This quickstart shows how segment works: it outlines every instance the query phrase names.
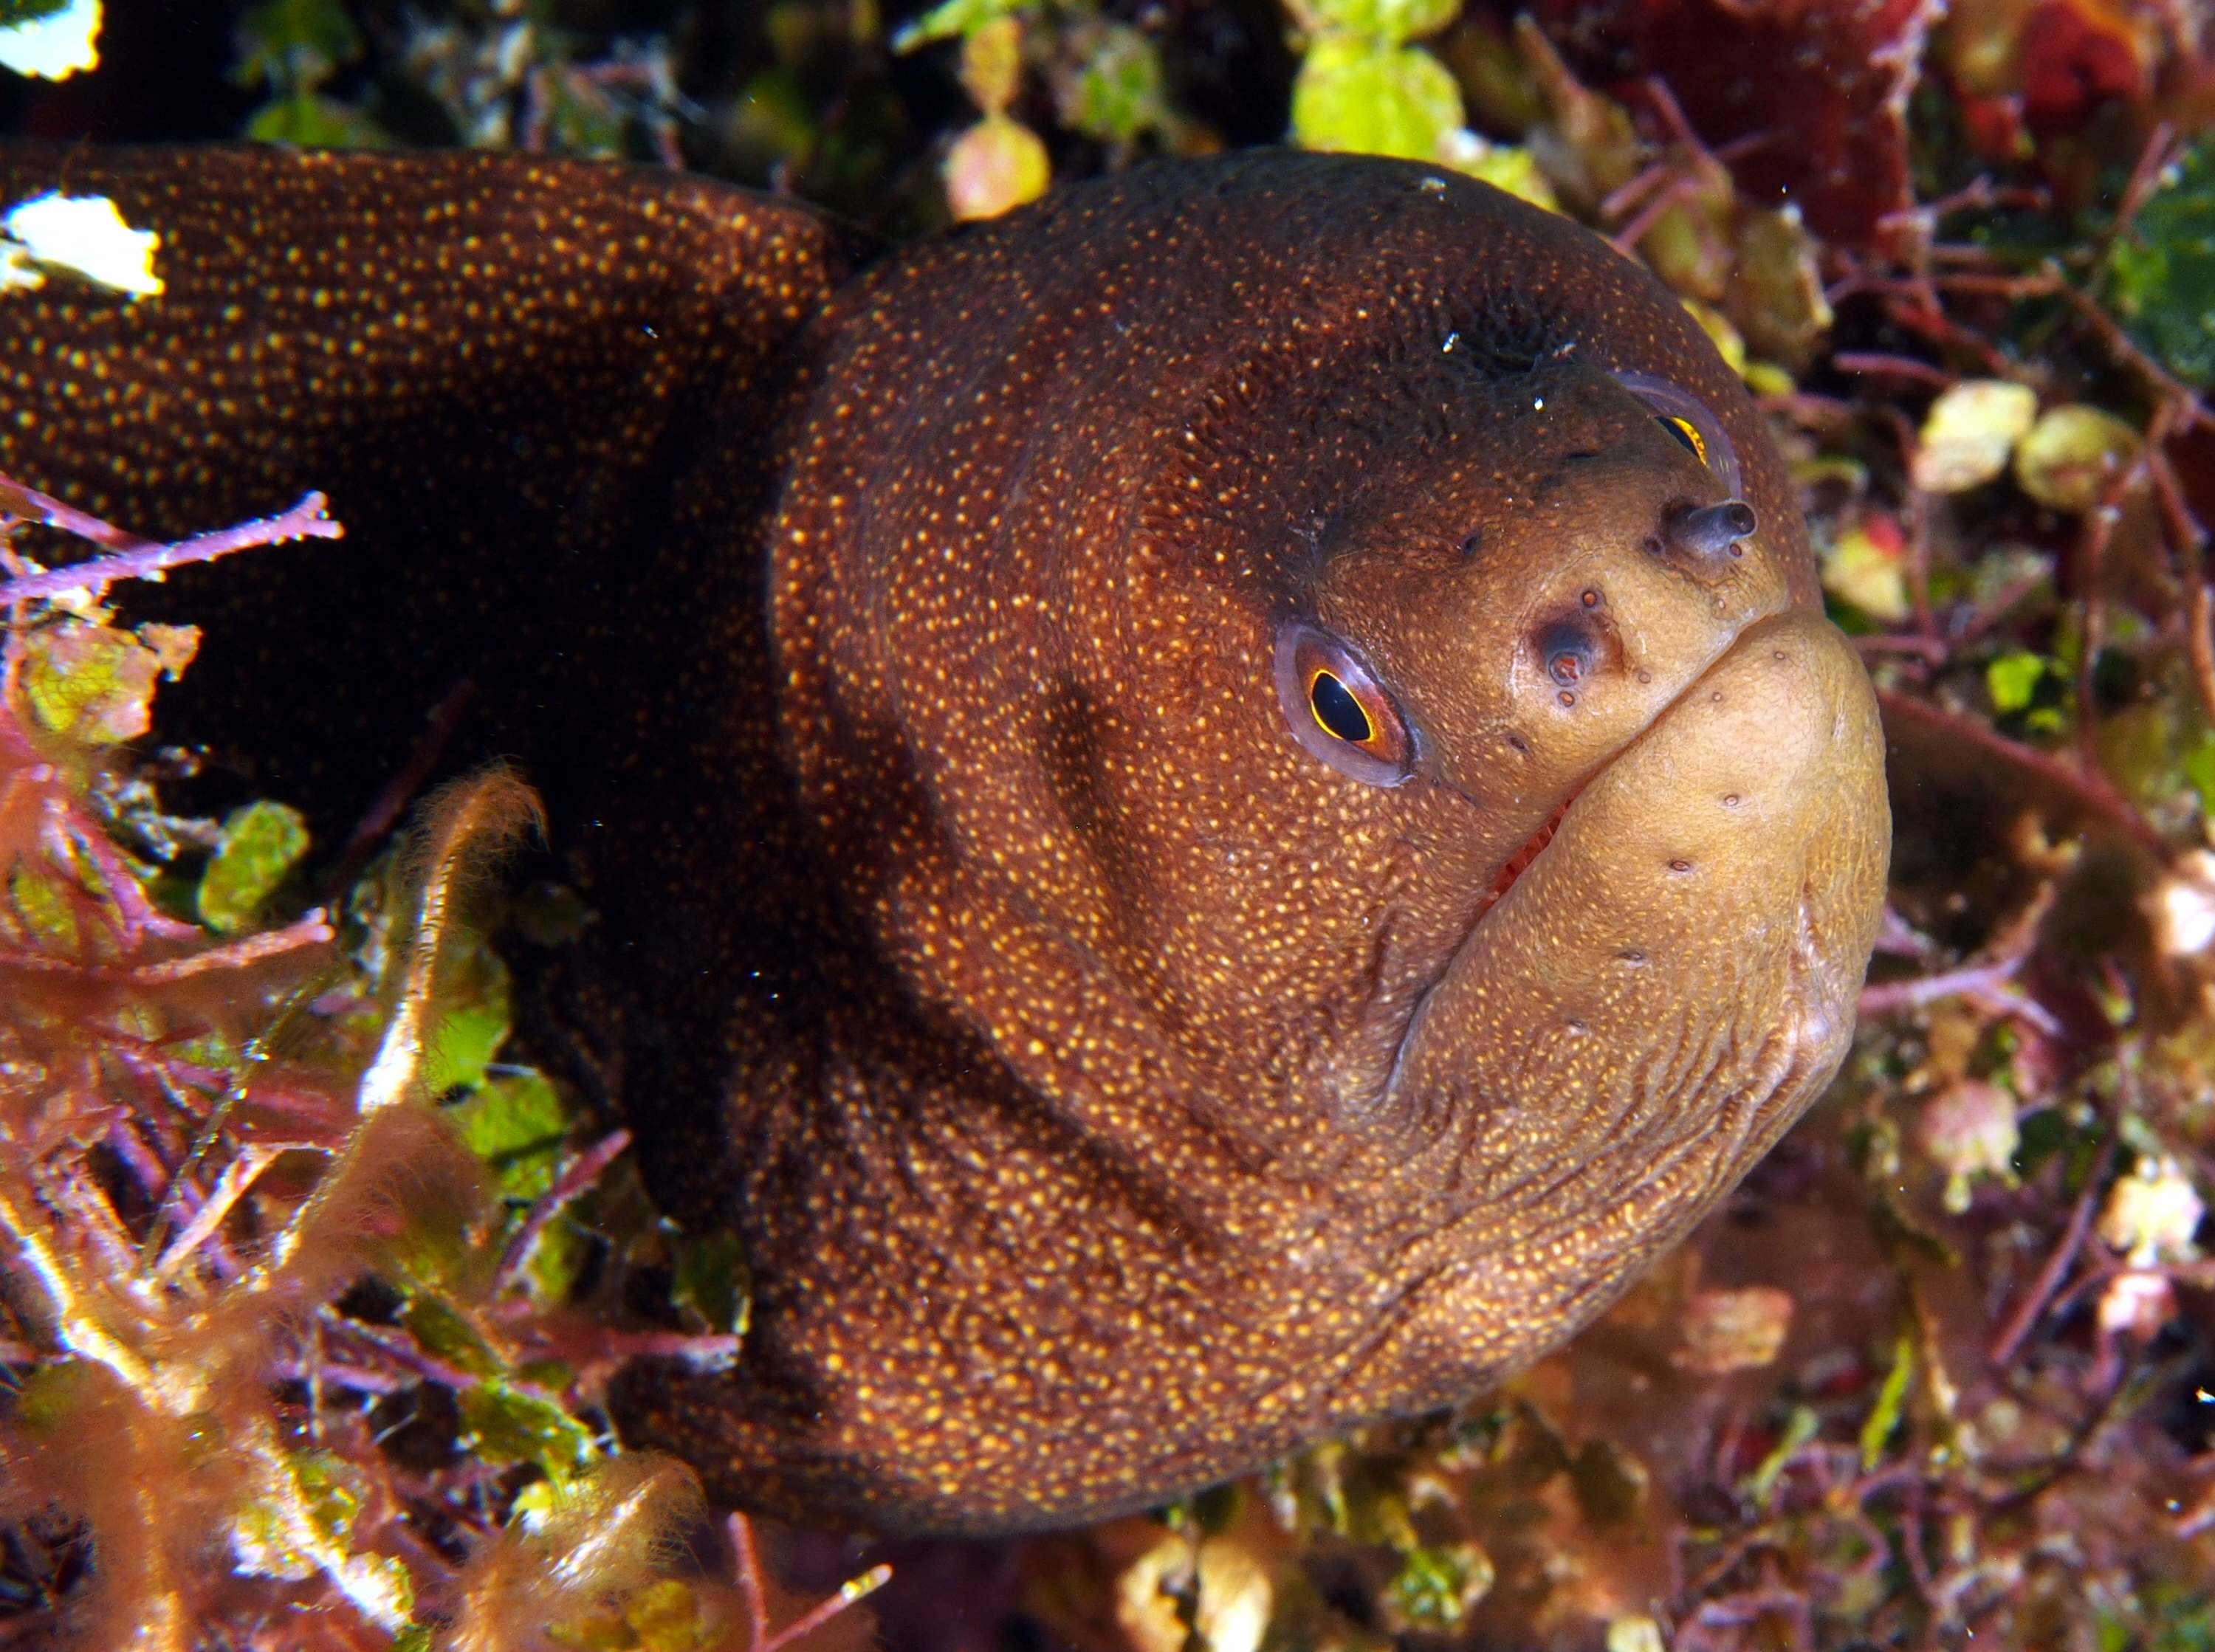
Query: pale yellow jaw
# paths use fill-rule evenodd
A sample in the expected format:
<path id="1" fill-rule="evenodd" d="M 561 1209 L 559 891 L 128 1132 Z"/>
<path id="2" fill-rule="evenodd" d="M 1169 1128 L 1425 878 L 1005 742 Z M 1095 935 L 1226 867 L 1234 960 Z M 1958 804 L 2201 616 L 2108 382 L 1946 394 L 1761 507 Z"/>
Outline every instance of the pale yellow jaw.
<path id="1" fill-rule="evenodd" d="M 1841 1059 L 1881 902 L 1889 835 L 1876 707 L 1863 670 L 1844 638 L 1820 615 L 1795 610 L 1758 621 L 1657 721 L 1583 789 L 1549 845 L 1476 927 L 1410 1030 L 1390 1105 L 1459 1156 L 1458 1196 L 1473 1211 L 1470 1232 L 1440 1239 L 1441 1252 L 1471 1258 L 1446 1266 L 1418 1308 L 1427 1360 L 1448 1340 L 1476 1369 L 1499 1370 L 1535 1355 L 1589 1316 L 1764 1152 Z"/>

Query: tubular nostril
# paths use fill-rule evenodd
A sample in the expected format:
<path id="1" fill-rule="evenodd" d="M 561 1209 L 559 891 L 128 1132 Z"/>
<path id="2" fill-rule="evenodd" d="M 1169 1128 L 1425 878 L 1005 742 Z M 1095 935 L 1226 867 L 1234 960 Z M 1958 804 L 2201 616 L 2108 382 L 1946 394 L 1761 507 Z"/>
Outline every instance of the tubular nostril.
<path id="1" fill-rule="evenodd" d="M 1583 607 L 1583 597 L 1598 596 L 1590 590 L 1580 594 L 1578 606 L 1567 608 L 1534 628 L 1529 638 L 1530 658 L 1555 692 L 1555 697 L 1564 707 L 1577 704 L 1576 688 L 1599 674 L 1622 669 L 1622 646 L 1604 614 Z"/>
<path id="2" fill-rule="evenodd" d="M 1734 499 L 1686 511 L 1672 517 L 1666 528 L 1666 539 L 1669 546 L 1701 558 L 1714 559 L 1733 552 L 1737 541 L 1750 536 L 1757 530 L 1757 519 L 1752 508 L 1742 500 Z"/>
<path id="3" fill-rule="evenodd" d="M 1600 660 L 1600 638 L 1592 626 L 1578 622 L 1580 615 L 1545 627 L 1537 638 L 1537 652 L 1549 676 L 1559 687 L 1571 687 L 1592 673 Z"/>

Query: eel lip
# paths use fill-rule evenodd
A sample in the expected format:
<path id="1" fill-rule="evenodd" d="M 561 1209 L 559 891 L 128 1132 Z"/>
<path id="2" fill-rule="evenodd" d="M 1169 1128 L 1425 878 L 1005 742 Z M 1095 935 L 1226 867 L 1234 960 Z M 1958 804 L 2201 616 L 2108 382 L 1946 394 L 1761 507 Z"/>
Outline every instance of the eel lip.
<path id="1" fill-rule="evenodd" d="M 1523 845 L 1505 862 L 1479 907 L 1471 925 L 1472 931 L 1507 892 L 1550 842 L 1563 819 L 1584 787 L 1580 786 L 1568 794 Z"/>
<path id="2" fill-rule="evenodd" d="M 1551 842 L 1568 812 L 1585 788 L 1605 768 L 1602 768 L 1567 795 L 1525 841 L 1504 862 L 1451 956 L 1457 958 L 1493 909 Z M 1432 992 L 1451 970 L 1451 960 L 1434 980 L 1427 984 L 1414 1004 L 1395 1043 L 1380 1095 L 1389 1098 L 1399 1093 L 1402 1068 Z"/>
<path id="3" fill-rule="evenodd" d="M 1850 1010 L 1881 903 L 1889 835 L 1875 706 L 1857 655 L 1821 615 L 1794 609 L 1758 620 L 1585 780 L 1583 787 L 1499 869 L 1481 911 L 1436 979 L 1424 986 L 1400 1030 L 1377 1106 L 1410 1117 L 1441 1117 L 1493 1067 L 1521 1068 L 1525 1022 L 1534 1013 L 1574 1039 L 1605 1027 L 1622 1043 L 1636 1045 L 1671 1017 L 1715 1020 L 1720 1006 L 1752 989 L 1764 1014 L 1818 1013 L 1805 1033 L 1827 1051 Z M 1490 915 L 1512 889 L 1516 910 L 1505 921 Z"/>
<path id="4" fill-rule="evenodd" d="M 1654 712 L 1641 727 L 1633 731 L 1564 798 L 1542 824 L 1504 864 L 1476 910 L 1463 945 L 1549 844 L 1569 811 L 1584 792 L 1600 780 L 1611 768 L 1652 734 L 1705 680 L 1709 673 L 1733 652 L 1748 631 L 1776 616 L 1763 614 L 1741 627 L 1727 646 L 1684 684 L 1677 696 Z M 1752 514 L 1742 503 L 1733 499 L 1698 515 L 1715 515 L 1732 509 Z M 1415 1019 L 1410 1017 L 1409 1031 Z"/>

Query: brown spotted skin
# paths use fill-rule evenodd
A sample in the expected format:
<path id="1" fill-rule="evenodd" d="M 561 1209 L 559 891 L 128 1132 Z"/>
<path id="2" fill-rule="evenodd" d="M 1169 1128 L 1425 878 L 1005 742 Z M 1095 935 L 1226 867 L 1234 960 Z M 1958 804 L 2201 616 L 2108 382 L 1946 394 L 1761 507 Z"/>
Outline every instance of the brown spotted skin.
<path id="1" fill-rule="evenodd" d="M 1853 654 L 1825 621 L 1784 471 L 1746 397 L 1671 297 L 1597 240 L 1476 184 L 1400 163 L 1272 155 L 1133 173 L 876 263 L 837 291 L 769 366 L 701 366 L 694 461 L 578 455 L 635 481 L 584 564 L 653 591 L 596 615 L 575 645 L 593 684 L 556 738 L 512 707 L 525 753 L 561 779 L 624 992 L 622 1086 L 664 1198 L 743 1233 L 758 1284 L 752 1325 L 734 1369 L 634 1367 L 613 1395 L 627 1436 L 681 1451 L 728 1498 L 793 1515 L 886 1528 L 988 1531 L 1069 1521 L 1161 1501 L 1365 1419 L 1461 1399 L 1560 1343 L 1719 1198 L 1825 1083 L 1842 1052 L 1880 902 L 1888 834 L 1874 706 Z M 1290 621 L 1325 625 L 1363 654 L 1415 731 L 1416 772 L 1393 789 L 1346 780 L 1291 737 L 1272 682 L 1273 639 Z M 1724 492 L 1608 374 L 1665 376 L 1714 407 L 1737 445 L 1759 529 L 1734 557 L 1684 554 L 1667 524 Z M 0 434 L 8 468 L 89 486 L 97 420 L 71 445 Z M 439 187 L 415 160 L 351 163 L 362 201 Z M 1584 627 L 1592 668 L 1566 692 L 1543 658 L 1563 624 Z M 459 576 L 513 595 L 517 563 L 492 546 L 456 555 Z M 761 203 L 736 234 L 797 246 L 811 221 Z M 558 182 L 599 211 L 640 174 L 574 171 Z M 1494 905 L 1501 867 L 1567 802 L 1554 840 Z M 622 334 L 580 332 L 554 345 L 592 370 Z M 819 229 L 813 267 L 827 290 L 851 250 Z M 668 257 L 682 268 L 725 269 L 712 234 Z M 569 396 L 543 421 L 587 437 L 592 406 Z M 497 162 L 481 174 L 462 222 L 496 212 Z M 430 429 L 482 424 L 460 389 Z M 383 437 L 440 468 L 405 422 Z M 587 304 L 616 278 L 574 262 Z M 218 421 L 266 443 L 267 419 Z"/>
<path id="2" fill-rule="evenodd" d="M 0 146 L 5 203 L 49 189 L 110 194 L 132 224 L 159 226 L 164 295 L 136 303 L 58 281 L 0 306 L 0 466 L 145 532 L 172 535 L 282 507 L 310 486 L 328 493 L 350 536 L 322 552 L 298 546 L 256 559 L 249 592 L 268 619 L 212 647 L 164 708 L 189 726 L 223 722 L 226 709 L 281 695 L 285 713 L 236 733 L 261 766 L 259 784 L 350 822 L 403 762 L 426 713 L 466 677 L 476 684 L 487 750 L 548 746 L 509 714 L 554 694 L 590 695 L 588 629 L 617 623 L 669 529 L 668 479 L 690 460 L 713 399 L 770 403 L 788 339 L 856 262 L 858 240 L 802 210 L 709 182 L 653 171 L 453 154 L 386 160 L 251 149 L 110 151 Z M 248 581 L 192 569 L 135 602 L 197 619 L 240 602 Z M 729 481 L 734 508 L 759 510 L 750 455 Z"/>

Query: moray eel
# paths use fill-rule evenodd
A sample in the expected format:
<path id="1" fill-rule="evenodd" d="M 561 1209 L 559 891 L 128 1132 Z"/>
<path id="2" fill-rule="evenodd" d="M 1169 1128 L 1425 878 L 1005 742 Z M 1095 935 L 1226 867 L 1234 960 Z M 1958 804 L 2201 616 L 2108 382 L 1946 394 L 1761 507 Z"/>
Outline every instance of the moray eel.
<path id="1" fill-rule="evenodd" d="M 724 1498 L 798 1518 L 899 1530 L 1003 1532 L 1154 1504 L 1365 1420 L 1462 1401 L 1562 1343 L 1714 1205 L 1824 1086 L 1842 1056 L 1881 902 L 1889 835 L 1873 698 L 1852 651 L 1825 620 L 1787 474 L 1752 403 L 1669 293 L 1583 229 L 1436 168 L 1270 154 L 1140 169 L 892 254 L 795 205 L 667 174 L 506 157 L 13 150 L 4 187 L 106 193 L 161 236 L 164 296 L 131 303 L 60 283 L 0 298 L 0 466 L 144 531 L 181 532 L 326 488 L 349 538 L 184 574 L 138 599 L 210 621 L 208 655 L 168 701 L 175 737 L 262 755 L 255 783 L 341 819 L 402 765 L 421 714 L 466 674 L 478 687 L 470 750 L 515 751 L 550 796 L 561 842 L 599 915 L 583 966 L 545 977 L 591 1072 L 622 1100 L 666 1208 L 739 1232 L 754 1274 L 752 1321 L 733 1368 L 635 1364 L 611 1396 L 626 1438 L 681 1453 Z"/>

